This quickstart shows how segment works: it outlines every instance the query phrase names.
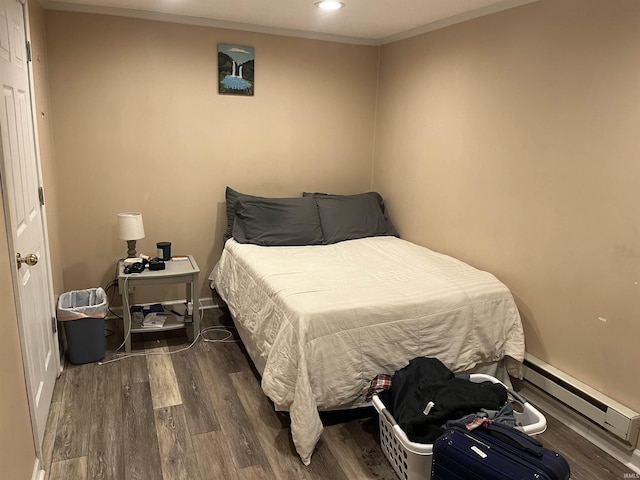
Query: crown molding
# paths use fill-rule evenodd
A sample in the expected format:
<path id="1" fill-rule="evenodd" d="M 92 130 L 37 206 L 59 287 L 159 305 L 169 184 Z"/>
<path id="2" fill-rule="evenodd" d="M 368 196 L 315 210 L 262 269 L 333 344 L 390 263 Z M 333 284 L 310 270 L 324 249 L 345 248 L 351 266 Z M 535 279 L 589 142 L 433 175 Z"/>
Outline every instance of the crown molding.
<path id="1" fill-rule="evenodd" d="M 286 29 L 199 17 L 147 11 L 132 9 L 86 5 L 54 0 L 39 0 L 44 9 L 61 11 L 119 16 L 148 20 L 224 29 L 235 30 L 307 39 L 368 46 L 379 46 L 413 37 L 459 23 L 538 1 L 539 0 L 507 0 L 485 7 L 450 17 L 393 35 L 382 38 L 363 38 L 337 35 L 291 29 Z"/>
<path id="2" fill-rule="evenodd" d="M 118 16 L 157 21 L 215 28 L 243 31 L 317 40 L 350 44 L 375 46 L 380 44 L 377 40 L 371 39 L 334 35 L 299 30 L 278 28 L 198 17 L 122 8 L 87 5 L 48 0 L 39 0 L 44 9 L 61 11 Z"/>
<path id="3" fill-rule="evenodd" d="M 537 2 L 539 0 L 504 0 L 504 1 L 478 9 L 453 16 L 412 29 L 380 39 L 377 44 L 382 45 L 395 42 L 447 27 L 456 24 L 484 16 L 525 5 L 531 3 Z"/>

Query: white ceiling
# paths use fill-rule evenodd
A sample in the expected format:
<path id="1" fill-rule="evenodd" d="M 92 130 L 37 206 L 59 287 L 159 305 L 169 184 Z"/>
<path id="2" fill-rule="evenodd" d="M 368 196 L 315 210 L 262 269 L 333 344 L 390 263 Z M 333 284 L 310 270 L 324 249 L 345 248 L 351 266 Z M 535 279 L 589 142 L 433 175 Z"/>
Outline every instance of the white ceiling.
<path id="1" fill-rule="evenodd" d="M 342 10 L 326 12 L 314 6 L 315 0 L 63 0 L 40 0 L 45 8 L 63 10 L 122 15 L 160 20 L 311 38 L 341 41 L 349 43 L 378 45 L 405 38 L 473 18 L 529 3 L 537 0 L 340 0 L 346 5 Z"/>

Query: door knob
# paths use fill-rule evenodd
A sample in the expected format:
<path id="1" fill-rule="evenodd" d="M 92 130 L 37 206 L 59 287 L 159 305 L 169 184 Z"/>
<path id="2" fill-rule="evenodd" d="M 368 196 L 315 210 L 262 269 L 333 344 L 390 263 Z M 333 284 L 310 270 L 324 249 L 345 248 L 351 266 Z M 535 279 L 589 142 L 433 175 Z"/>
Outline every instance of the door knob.
<path id="1" fill-rule="evenodd" d="M 38 256 L 34 254 L 28 254 L 23 258 L 20 253 L 17 253 L 16 258 L 18 269 L 21 268 L 22 264 L 25 263 L 30 266 L 35 266 L 38 262 Z"/>

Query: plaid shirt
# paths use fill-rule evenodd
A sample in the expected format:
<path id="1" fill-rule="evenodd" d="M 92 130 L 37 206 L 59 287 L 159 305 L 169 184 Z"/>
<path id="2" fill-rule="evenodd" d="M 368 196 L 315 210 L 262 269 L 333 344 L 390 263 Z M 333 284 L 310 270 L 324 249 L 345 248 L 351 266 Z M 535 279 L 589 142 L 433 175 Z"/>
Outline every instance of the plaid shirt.
<path id="1" fill-rule="evenodd" d="M 391 375 L 387 374 L 378 374 L 371 380 L 369 385 L 363 389 L 361 393 L 365 394 L 365 400 L 370 402 L 372 396 L 390 388 L 392 380 Z"/>
<path id="2" fill-rule="evenodd" d="M 493 421 L 487 418 L 480 417 L 476 417 L 470 422 L 465 424 L 466 430 L 471 431 L 481 426 L 485 427 L 490 424 L 494 422 Z"/>

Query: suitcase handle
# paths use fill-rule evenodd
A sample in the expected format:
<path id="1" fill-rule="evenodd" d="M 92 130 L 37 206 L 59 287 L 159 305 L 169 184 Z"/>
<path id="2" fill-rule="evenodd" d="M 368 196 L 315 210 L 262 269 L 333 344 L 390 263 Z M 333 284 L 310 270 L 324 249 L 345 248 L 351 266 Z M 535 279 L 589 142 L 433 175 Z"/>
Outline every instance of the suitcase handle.
<path id="1" fill-rule="evenodd" d="M 486 429 L 493 435 L 503 437 L 503 441 L 505 438 L 509 443 L 514 444 L 519 448 L 529 453 L 538 457 L 543 457 L 544 449 L 540 442 L 533 438 L 528 436 L 517 430 L 515 430 L 511 427 L 497 423 L 486 424 Z"/>

